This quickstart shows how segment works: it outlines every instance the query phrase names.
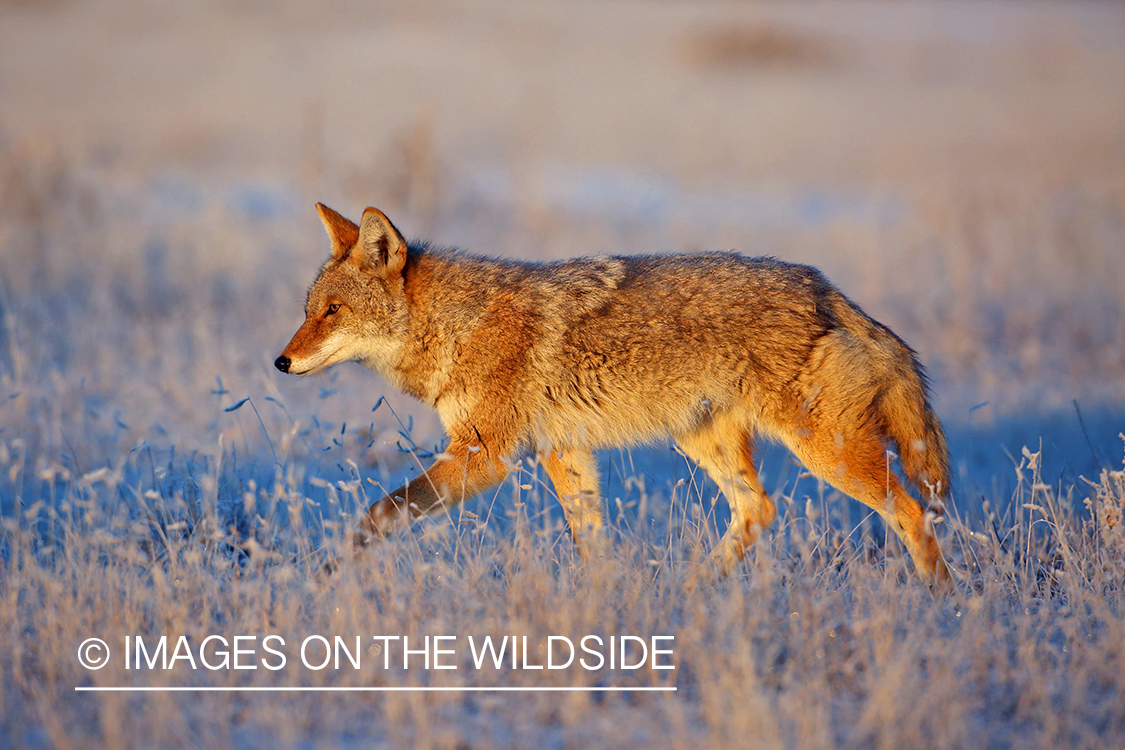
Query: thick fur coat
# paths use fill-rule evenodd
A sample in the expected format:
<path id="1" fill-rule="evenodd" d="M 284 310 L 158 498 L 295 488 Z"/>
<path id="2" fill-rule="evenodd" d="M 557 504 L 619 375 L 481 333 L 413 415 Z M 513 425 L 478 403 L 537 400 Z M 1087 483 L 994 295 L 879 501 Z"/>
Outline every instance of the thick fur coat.
<path id="1" fill-rule="evenodd" d="M 942 429 L 929 403 L 923 370 L 912 350 L 888 328 L 869 317 L 812 267 L 725 252 L 585 258 L 546 263 L 503 261 L 407 242 L 381 211 L 368 208 L 359 227 L 325 206 L 318 206 L 334 249 L 308 294 L 305 321 L 276 363 L 279 369 L 304 376 L 346 360 L 359 360 L 397 387 L 436 409 L 451 440 L 446 454 L 424 474 L 371 506 L 359 532 L 359 541 L 389 531 L 396 523 L 475 494 L 505 477 L 511 458 L 529 450 L 540 456 L 562 504 L 574 539 L 585 556 L 596 550 L 602 518 L 594 449 L 672 438 L 714 478 L 732 506 L 732 523 L 713 555 L 721 571 L 729 570 L 775 516 L 775 507 L 758 480 L 753 460 L 754 438 L 760 434 L 782 442 L 815 474 L 879 512 L 907 545 L 922 576 L 941 584 L 949 575 L 922 507 L 887 469 L 887 444 L 896 445 L 907 477 L 924 493 L 937 499 L 949 490 L 948 452 Z"/>

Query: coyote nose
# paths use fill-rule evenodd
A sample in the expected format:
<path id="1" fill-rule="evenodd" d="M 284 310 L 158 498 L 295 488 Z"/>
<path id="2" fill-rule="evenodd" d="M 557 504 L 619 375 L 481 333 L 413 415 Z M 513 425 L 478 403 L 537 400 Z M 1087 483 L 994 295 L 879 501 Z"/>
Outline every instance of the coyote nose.
<path id="1" fill-rule="evenodd" d="M 289 358 L 283 355 L 277 358 L 274 363 L 277 369 L 283 372 L 288 373 L 291 362 Z"/>

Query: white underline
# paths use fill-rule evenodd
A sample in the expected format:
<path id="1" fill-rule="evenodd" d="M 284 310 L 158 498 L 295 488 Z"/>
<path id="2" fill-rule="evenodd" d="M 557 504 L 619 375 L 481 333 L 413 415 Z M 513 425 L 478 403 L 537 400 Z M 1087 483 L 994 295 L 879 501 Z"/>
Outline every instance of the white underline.
<path id="1" fill-rule="evenodd" d="M 164 687 L 142 686 L 135 687 L 123 686 L 76 686 L 74 691 L 83 692 L 635 692 L 677 692 L 677 686 L 610 686 L 604 687 L 572 686 L 543 686 L 539 687 L 505 686 L 469 686 L 459 687 L 445 686 L 433 687 L 411 686 L 375 687 L 369 686 L 349 687 L 327 686 L 249 686 L 243 687 L 221 686 L 174 686 Z"/>

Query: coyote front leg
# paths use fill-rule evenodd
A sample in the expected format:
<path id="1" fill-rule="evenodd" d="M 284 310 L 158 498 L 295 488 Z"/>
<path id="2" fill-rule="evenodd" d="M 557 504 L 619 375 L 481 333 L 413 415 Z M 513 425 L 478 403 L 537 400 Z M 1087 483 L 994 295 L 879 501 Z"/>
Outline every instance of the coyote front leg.
<path id="1" fill-rule="evenodd" d="M 361 519 L 353 541 L 358 546 L 366 546 L 372 538 L 386 536 L 398 523 L 407 523 L 420 516 L 457 503 L 500 482 L 508 473 L 508 468 L 495 449 L 488 449 L 483 440 L 470 445 L 465 442 L 452 442 L 445 454 L 416 478 L 372 504 Z"/>
<path id="2" fill-rule="evenodd" d="M 541 455 L 544 467 L 553 484 L 564 513 L 573 541 L 584 561 L 588 563 L 601 550 L 604 543 L 603 523 L 597 466 L 591 453 L 582 449 L 562 450 L 553 448 Z"/>
<path id="3" fill-rule="evenodd" d="M 730 505 L 731 519 L 729 527 L 712 552 L 712 559 L 720 576 L 729 574 L 743 558 L 747 550 L 772 523 L 776 515 L 776 507 L 760 482 L 753 460 L 752 435 L 744 419 L 737 414 L 727 411 L 712 414 L 709 419 L 692 431 L 677 436 L 677 442 L 686 454 L 700 465 L 717 484 Z"/>

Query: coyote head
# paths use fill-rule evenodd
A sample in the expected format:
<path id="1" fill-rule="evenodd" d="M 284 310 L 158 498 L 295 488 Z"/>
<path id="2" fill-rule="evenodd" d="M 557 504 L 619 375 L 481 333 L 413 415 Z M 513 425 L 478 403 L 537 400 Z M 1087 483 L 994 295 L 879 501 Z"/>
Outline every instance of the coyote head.
<path id="1" fill-rule="evenodd" d="M 377 371 L 384 372 L 397 361 L 406 315 L 403 272 L 407 258 L 407 242 L 383 213 L 374 208 L 366 208 L 359 226 L 321 203 L 317 208 L 331 241 L 332 256 L 325 264 L 308 292 L 304 322 L 274 364 L 280 371 L 300 375 L 312 374 L 344 361 L 357 360 Z"/>

